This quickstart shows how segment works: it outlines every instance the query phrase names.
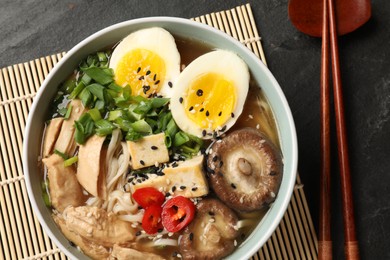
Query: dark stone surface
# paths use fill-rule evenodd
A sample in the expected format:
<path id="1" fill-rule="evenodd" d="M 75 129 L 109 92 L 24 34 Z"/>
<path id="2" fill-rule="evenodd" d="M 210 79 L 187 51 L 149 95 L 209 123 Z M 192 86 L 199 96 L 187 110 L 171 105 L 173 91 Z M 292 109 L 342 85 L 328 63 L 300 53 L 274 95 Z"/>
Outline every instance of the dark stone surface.
<path id="1" fill-rule="evenodd" d="M 200 1 L 190 0 L 153 1 L 149 0 L 135 1 L 40 1 L 36 0 L 24 1 L 0 0 L 0 68 L 17 63 L 67 50 L 89 35 L 105 27 L 121 21 L 141 17 L 163 15 L 189 18 L 216 11 L 229 9 L 241 4 L 250 3 L 256 20 L 269 66 L 284 91 L 291 108 L 296 124 L 299 146 L 299 170 L 307 197 L 315 226 L 318 227 L 319 147 L 319 93 L 320 53 L 321 41 L 298 32 L 290 23 L 287 13 L 288 0 L 236 1 Z M 390 228 L 390 106 L 390 2 L 386 0 L 372 0 L 372 18 L 365 26 L 350 34 L 339 38 L 340 59 L 344 96 L 351 171 L 352 175 L 357 231 L 362 259 L 390 259 L 390 240 L 386 238 Z M 332 121 L 332 211 L 334 251 L 334 259 L 343 259 L 343 231 L 338 171 L 337 152 L 334 121 Z"/>

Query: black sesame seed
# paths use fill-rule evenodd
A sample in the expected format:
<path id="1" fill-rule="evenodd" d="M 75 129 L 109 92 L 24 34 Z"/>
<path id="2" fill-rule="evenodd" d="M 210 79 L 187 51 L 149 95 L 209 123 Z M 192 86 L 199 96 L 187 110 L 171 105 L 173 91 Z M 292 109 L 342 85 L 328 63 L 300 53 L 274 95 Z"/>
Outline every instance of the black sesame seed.
<path id="1" fill-rule="evenodd" d="M 152 151 L 153 150 L 157 150 L 159 148 L 156 146 L 151 146 Z"/>
<path id="2" fill-rule="evenodd" d="M 142 183 L 142 180 L 141 179 L 137 179 L 137 181 L 138 183 Z"/>
<path id="3" fill-rule="evenodd" d="M 198 111 L 203 112 L 204 110 L 204 108 L 202 108 Z"/>
<path id="4" fill-rule="evenodd" d="M 181 191 L 182 190 L 186 189 L 186 186 L 180 186 Z"/>
<path id="5" fill-rule="evenodd" d="M 135 235 L 138 236 L 139 236 L 143 233 L 140 231 L 141 230 L 137 231 Z"/>
<path id="6" fill-rule="evenodd" d="M 167 197 L 171 196 L 171 193 L 167 192 L 165 195 L 165 197 Z"/>
<path id="7" fill-rule="evenodd" d="M 69 241 L 70 246 L 75 247 L 76 246 L 73 242 Z"/>
<path id="8" fill-rule="evenodd" d="M 140 162 L 140 164 L 144 166 L 145 164 L 146 163 L 142 160 L 138 161 Z"/>
<path id="9" fill-rule="evenodd" d="M 156 80 L 154 84 L 157 85 L 160 83 L 160 80 L 157 80 L 157 82 Z"/>
<path id="10" fill-rule="evenodd" d="M 145 95 L 146 93 L 146 92 L 150 90 L 150 86 L 143 86 L 143 91 Z"/>
<path id="11" fill-rule="evenodd" d="M 183 103 L 183 98 L 181 96 L 179 99 L 180 104 L 181 103 Z"/>
<path id="12" fill-rule="evenodd" d="M 273 176 L 277 175 L 277 172 L 276 171 L 272 171 L 268 174 L 271 176 Z"/>
<path id="13" fill-rule="evenodd" d="M 198 97 L 199 96 L 202 96 L 203 94 L 203 90 L 202 89 L 198 89 L 196 93 Z"/>
<path id="14" fill-rule="evenodd" d="M 190 190 L 195 191 L 199 188 L 198 187 L 194 187 Z"/>
<path id="15" fill-rule="evenodd" d="M 210 115 L 209 111 L 206 111 L 206 116 L 208 117 Z"/>
<path id="16" fill-rule="evenodd" d="M 138 67 L 137 72 L 138 74 L 140 72 L 141 68 L 142 67 Z"/>
<path id="17" fill-rule="evenodd" d="M 189 234 L 189 238 L 191 242 L 193 239 L 193 234 L 192 232 Z"/>
<path id="18" fill-rule="evenodd" d="M 156 172 L 156 175 L 159 176 L 164 176 L 166 174 L 162 172 Z"/>
<path id="19" fill-rule="evenodd" d="M 224 166 L 223 165 L 223 161 L 220 161 L 219 166 L 220 167 Z"/>
<path id="20" fill-rule="evenodd" d="M 164 232 L 163 231 L 163 229 L 161 227 L 159 230 L 158 228 L 158 233 Z"/>
<path id="21" fill-rule="evenodd" d="M 225 124 L 220 131 L 223 132 L 226 130 L 227 126 Z"/>
<path id="22" fill-rule="evenodd" d="M 207 213 L 211 216 L 214 216 L 216 214 L 214 212 L 210 211 Z"/>
<path id="23" fill-rule="evenodd" d="M 176 186 L 173 186 L 172 188 L 172 192 L 175 192 L 176 190 Z"/>
<path id="24" fill-rule="evenodd" d="M 173 86 L 172 82 L 169 81 L 168 84 L 168 85 L 171 89 Z"/>
<path id="25" fill-rule="evenodd" d="M 156 80 L 156 76 L 158 75 L 154 74 L 153 80 L 155 81 Z"/>
<path id="26" fill-rule="evenodd" d="M 136 207 L 140 210 L 143 209 L 141 206 Z"/>
<path id="27" fill-rule="evenodd" d="M 179 252 L 173 252 L 172 255 L 172 257 L 177 257 L 178 253 Z"/>
<path id="28" fill-rule="evenodd" d="M 212 159 L 214 163 L 215 162 L 218 160 L 218 156 L 214 156 Z"/>
<path id="29" fill-rule="evenodd" d="M 146 75 L 149 75 L 151 72 L 149 69 L 146 73 Z"/>
<path id="30" fill-rule="evenodd" d="M 193 106 L 192 105 L 189 109 L 189 111 L 193 110 Z"/>
<path id="31" fill-rule="evenodd" d="M 231 187 L 234 189 L 236 189 L 236 185 L 233 183 L 231 183 Z"/>
<path id="32" fill-rule="evenodd" d="M 140 79 L 138 80 L 143 80 L 144 78 L 144 76 L 142 76 L 138 78 Z"/>
<path id="33" fill-rule="evenodd" d="M 178 166 L 177 162 L 175 162 L 177 161 L 173 162 L 171 166 L 174 168 Z"/>
<path id="34" fill-rule="evenodd" d="M 231 113 L 231 117 L 234 118 L 235 117 L 234 113 Z"/>
<path id="35" fill-rule="evenodd" d="M 206 136 L 207 133 L 205 129 L 204 131 L 203 129 L 202 134 L 203 137 Z"/>
<path id="36" fill-rule="evenodd" d="M 218 115 L 219 116 L 223 115 L 222 114 L 222 111 L 220 111 Z"/>

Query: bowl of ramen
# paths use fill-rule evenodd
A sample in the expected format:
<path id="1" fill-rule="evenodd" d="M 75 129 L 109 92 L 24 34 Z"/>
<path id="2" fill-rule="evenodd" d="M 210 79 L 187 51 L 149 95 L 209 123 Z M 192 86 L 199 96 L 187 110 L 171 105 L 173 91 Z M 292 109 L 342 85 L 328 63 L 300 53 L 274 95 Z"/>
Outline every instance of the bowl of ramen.
<path id="1" fill-rule="evenodd" d="M 206 25 L 180 18 L 153 17 L 133 20 L 110 26 L 85 39 L 68 52 L 47 76 L 35 99 L 27 122 L 24 146 L 24 170 L 30 201 L 43 228 L 65 254 L 74 259 L 178 259 L 248 259 L 267 241 L 281 220 L 288 205 L 295 182 L 297 163 L 297 144 L 294 124 L 288 104 L 276 80 L 259 59 L 243 45 L 227 35 Z"/>

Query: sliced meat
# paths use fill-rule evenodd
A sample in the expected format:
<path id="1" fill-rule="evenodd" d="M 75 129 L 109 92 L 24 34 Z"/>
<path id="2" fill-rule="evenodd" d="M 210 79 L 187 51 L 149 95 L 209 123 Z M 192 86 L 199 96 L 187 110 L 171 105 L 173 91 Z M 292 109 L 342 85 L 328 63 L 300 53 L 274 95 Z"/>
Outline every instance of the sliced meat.
<path id="1" fill-rule="evenodd" d="M 66 207 L 71 206 L 78 206 L 83 205 L 86 200 L 86 196 L 83 194 L 83 190 L 76 177 L 76 172 L 74 166 L 64 167 L 64 161 L 58 154 L 53 154 L 49 157 L 43 159 L 43 162 L 47 168 L 47 172 L 49 181 L 49 190 L 52 206 L 60 212 L 62 212 Z"/>
<path id="2" fill-rule="evenodd" d="M 207 163 L 211 186 L 219 198 L 230 207 L 240 211 L 253 211 L 261 208 L 274 201 L 278 192 L 282 178 L 283 172 L 283 168 L 282 155 L 279 149 L 274 146 L 264 135 L 255 129 L 251 128 L 245 128 L 231 133 L 218 142 L 214 143 L 211 148 L 212 151 L 208 157 Z"/>
<path id="3" fill-rule="evenodd" d="M 155 254 L 147 252 L 141 252 L 131 248 L 126 248 L 115 245 L 114 246 L 111 255 L 110 259 L 116 259 L 120 260 L 124 259 L 129 260 L 164 260 L 164 258 Z"/>
<path id="4" fill-rule="evenodd" d="M 135 232 L 130 223 L 119 219 L 114 213 L 108 213 L 104 210 L 96 207 L 86 206 L 81 206 L 79 207 L 69 207 L 63 212 L 63 216 L 67 228 L 72 232 L 93 243 L 107 247 L 111 247 L 115 244 L 127 246 L 135 239 Z"/>
<path id="5" fill-rule="evenodd" d="M 107 259 L 110 255 L 109 249 L 106 248 L 101 245 L 96 244 L 91 242 L 90 241 L 85 239 L 78 234 L 69 230 L 66 225 L 66 224 L 65 220 L 61 217 L 57 215 L 53 215 L 53 218 L 56 223 L 59 227 L 67 239 L 75 244 L 80 247 L 81 251 L 88 256 L 94 259 Z"/>
<path id="6" fill-rule="evenodd" d="M 62 126 L 64 119 L 65 118 L 60 117 L 59 118 L 55 118 L 51 120 L 50 121 L 47 127 L 46 127 L 44 140 L 43 145 L 43 156 L 44 158 L 49 156 L 52 152 L 54 146 L 56 142 Z"/>
<path id="7" fill-rule="evenodd" d="M 79 119 L 79 118 L 86 110 L 82 104 L 81 100 L 75 99 L 70 102 L 68 106 L 72 106 L 71 114 L 69 118 L 63 122 L 61 129 L 54 148 L 59 151 L 68 155 L 74 155 L 76 148 L 76 143 L 74 139 L 74 134 L 75 130 L 74 125 L 74 121 Z"/>
<path id="8" fill-rule="evenodd" d="M 188 259 L 211 260 L 220 259 L 230 254 L 235 249 L 235 243 L 234 241 L 238 235 L 237 226 L 238 219 L 235 213 L 227 206 L 217 199 L 204 199 L 198 203 L 196 217 L 185 230 L 179 243 L 180 252 L 184 259 Z"/>
<path id="9" fill-rule="evenodd" d="M 88 192 L 94 196 L 102 199 L 106 199 L 106 179 L 105 156 L 105 149 L 103 149 L 103 144 L 106 137 L 102 137 L 94 135 L 89 138 L 85 144 L 80 146 L 78 156 L 77 178 L 79 182 Z"/>

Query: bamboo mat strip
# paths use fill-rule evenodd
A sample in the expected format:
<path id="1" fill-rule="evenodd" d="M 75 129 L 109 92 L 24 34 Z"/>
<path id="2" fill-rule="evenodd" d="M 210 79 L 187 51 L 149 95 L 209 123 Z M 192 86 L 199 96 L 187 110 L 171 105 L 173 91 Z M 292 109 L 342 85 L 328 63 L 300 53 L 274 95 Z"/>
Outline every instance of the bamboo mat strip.
<path id="1" fill-rule="evenodd" d="M 43 230 L 33 212 L 29 202 L 22 167 L 21 155 L 25 124 L 34 97 L 47 74 L 65 54 L 65 52 L 10 66 L 0 70 L 0 208 L 0 259 L 68 259 L 54 244 Z M 304 192 L 303 186 L 298 175 L 297 182 L 290 204 L 280 224 L 268 241 L 252 258 L 252 260 L 267 259 L 317 259 L 317 253 L 318 249 L 317 238 Z M 194 18 L 192 20 L 210 25 L 224 32 L 238 40 L 247 47 L 267 65 L 260 37 L 250 5 L 246 4 L 229 10 L 208 14 Z"/>

